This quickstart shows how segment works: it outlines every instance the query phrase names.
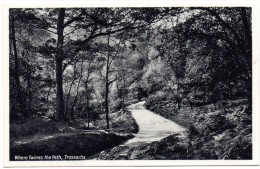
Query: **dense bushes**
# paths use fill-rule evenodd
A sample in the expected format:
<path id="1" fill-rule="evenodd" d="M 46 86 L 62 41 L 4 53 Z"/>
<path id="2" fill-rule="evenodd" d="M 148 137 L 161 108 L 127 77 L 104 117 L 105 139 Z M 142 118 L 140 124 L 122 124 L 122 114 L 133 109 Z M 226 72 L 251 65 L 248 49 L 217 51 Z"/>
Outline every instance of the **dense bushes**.
<path id="1" fill-rule="evenodd" d="M 146 107 L 155 112 L 184 126 L 189 129 L 188 138 L 191 146 L 189 148 L 193 155 L 192 159 L 252 159 L 252 117 L 247 114 L 247 103 L 246 99 L 234 100 L 221 101 L 217 102 L 216 105 L 210 104 L 204 106 L 196 107 L 192 109 L 188 106 L 184 106 L 179 110 L 176 109 L 176 105 L 170 100 L 166 98 L 160 100 L 160 97 L 156 100 L 154 95 L 149 97 L 147 102 L 145 103 Z"/>
<path id="2" fill-rule="evenodd" d="M 37 134 L 52 134 L 66 127 L 66 124 L 58 123 L 48 118 L 41 118 L 39 117 L 32 120 L 29 120 L 23 123 L 19 124 L 12 123 L 10 126 L 10 137 L 11 139 L 16 138 L 29 136 Z"/>
<path id="3" fill-rule="evenodd" d="M 116 132 L 125 133 L 137 133 L 139 129 L 139 128 L 135 120 L 132 116 L 130 111 L 126 110 L 122 111 L 123 110 L 114 113 L 111 113 L 109 116 L 111 126 L 111 130 Z M 100 117 L 102 118 L 101 119 L 98 123 L 99 128 L 104 129 L 106 129 L 106 123 L 104 115 Z"/>

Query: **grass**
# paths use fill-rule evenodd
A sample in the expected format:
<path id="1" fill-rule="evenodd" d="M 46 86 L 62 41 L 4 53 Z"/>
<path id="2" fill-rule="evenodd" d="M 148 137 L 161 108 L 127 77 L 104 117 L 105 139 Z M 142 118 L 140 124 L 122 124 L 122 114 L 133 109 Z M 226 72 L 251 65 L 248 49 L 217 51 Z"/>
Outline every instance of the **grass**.
<path id="1" fill-rule="evenodd" d="M 126 110 L 127 111 L 120 111 L 110 114 L 110 123 L 111 129 L 105 131 L 106 125 L 104 118 L 95 123 L 99 124 L 87 130 L 86 129 L 84 120 L 79 119 L 72 123 L 64 123 L 56 122 L 46 117 L 40 117 L 28 120 L 21 123 L 10 123 L 10 160 L 14 160 L 16 156 L 32 156 L 59 155 L 63 156 L 67 155 L 72 156 L 78 156 L 83 155 L 86 159 L 99 152 L 113 147 L 133 137 L 132 133 L 138 132 L 138 126 L 130 112 Z"/>
<path id="2" fill-rule="evenodd" d="M 28 155 L 35 156 L 48 156 L 59 155 L 63 157 L 66 155 L 69 156 L 84 156 L 83 160 L 92 155 L 103 150 L 113 147 L 133 137 L 132 135 L 120 135 L 112 132 L 97 131 L 93 132 L 84 132 L 65 134 L 57 134 L 52 136 L 45 139 L 39 139 L 35 140 L 35 139 L 28 141 L 24 143 L 18 143 L 11 147 L 10 152 L 10 160 L 14 160 L 16 156 L 30 156 Z"/>

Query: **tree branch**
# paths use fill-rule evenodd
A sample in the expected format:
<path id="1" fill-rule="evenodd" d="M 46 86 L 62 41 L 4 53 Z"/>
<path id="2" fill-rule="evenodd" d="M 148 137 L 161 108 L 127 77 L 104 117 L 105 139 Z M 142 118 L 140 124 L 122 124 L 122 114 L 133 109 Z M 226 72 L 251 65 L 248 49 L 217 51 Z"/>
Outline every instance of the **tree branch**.
<path id="1" fill-rule="evenodd" d="M 125 30 L 134 29 L 138 28 L 145 27 L 144 25 L 138 26 L 132 27 L 134 26 L 128 25 L 126 26 L 121 28 L 113 31 L 101 32 L 97 34 L 94 34 L 97 29 L 93 29 L 93 30 L 87 39 L 80 41 L 76 42 L 76 45 L 80 45 L 84 44 L 97 37 L 108 35 L 112 34 Z"/>
<path id="2" fill-rule="evenodd" d="M 116 78 L 108 82 L 109 85 L 113 83 L 113 82 L 117 80 L 122 76 L 116 76 Z"/>
<path id="3" fill-rule="evenodd" d="M 216 18 L 221 24 L 232 32 L 235 38 L 238 45 L 240 46 L 240 39 L 237 32 L 236 33 L 235 29 L 232 28 L 234 27 L 232 27 L 221 18 L 218 13 L 217 13 L 209 8 L 201 7 L 197 8 L 194 9 L 199 9 L 208 11 L 211 15 L 215 16 Z"/>
<path id="4" fill-rule="evenodd" d="M 76 21 L 79 21 L 83 19 L 82 16 L 86 13 L 83 11 L 76 17 L 75 17 L 68 21 L 64 24 L 64 28 L 71 24 L 72 23 Z"/>
<path id="5" fill-rule="evenodd" d="M 47 29 L 41 28 L 31 24 L 28 24 L 31 26 L 37 29 L 38 29 L 50 32 L 51 33 L 56 34 L 58 33 Z"/>
<path id="6" fill-rule="evenodd" d="M 114 61 L 118 54 L 120 49 L 118 49 L 115 54 L 111 59 L 108 65 L 110 66 L 108 67 L 110 67 L 113 61 Z M 118 44 L 118 46 L 119 46 L 119 45 Z"/>

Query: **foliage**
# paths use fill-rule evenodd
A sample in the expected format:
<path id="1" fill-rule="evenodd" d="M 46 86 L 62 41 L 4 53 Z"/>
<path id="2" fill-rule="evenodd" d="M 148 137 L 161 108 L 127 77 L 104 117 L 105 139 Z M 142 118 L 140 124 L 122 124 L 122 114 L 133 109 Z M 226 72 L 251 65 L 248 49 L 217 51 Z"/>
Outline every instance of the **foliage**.
<path id="1" fill-rule="evenodd" d="M 251 134 L 252 130 L 252 122 L 250 117 L 245 113 L 247 110 L 247 104 L 248 104 L 246 100 L 238 100 L 230 101 L 225 104 L 220 106 L 216 109 L 213 104 L 203 106 L 192 109 L 185 107 L 180 110 L 176 110 L 175 106 L 170 104 L 166 101 L 159 101 L 147 99 L 149 100 L 146 103 L 146 107 L 164 117 L 172 120 L 188 128 L 189 132 L 188 136 L 190 147 L 189 145 L 188 150 L 192 155 L 192 159 L 252 159 L 252 138 Z"/>
<path id="2" fill-rule="evenodd" d="M 111 113 L 109 117 L 111 120 L 110 119 L 111 125 L 111 129 L 109 130 L 119 133 L 136 133 L 139 131 L 139 127 L 135 120 L 132 116 L 129 110 L 121 111 L 123 110 L 112 113 Z M 103 116 L 100 117 L 102 118 L 98 121 L 98 125 L 100 129 L 106 129 L 106 126 L 105 117 Z"/>

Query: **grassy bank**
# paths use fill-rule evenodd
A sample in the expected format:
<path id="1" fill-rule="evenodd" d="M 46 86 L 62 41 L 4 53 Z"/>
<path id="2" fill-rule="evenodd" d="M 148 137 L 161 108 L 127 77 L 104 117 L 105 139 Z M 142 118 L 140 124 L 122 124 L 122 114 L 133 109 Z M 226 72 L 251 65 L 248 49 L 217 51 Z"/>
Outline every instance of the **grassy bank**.
<path id="1" fill-rule="evenodd" d="M 89 129 L 86 128 L 86 123 L 84 119 L 78 119 L 75 121 L 68 123 L 64 123 L 53 121 L 52 119 L 45 117 L 40 117 L 17 123 L 10 124 L 10 160 L 15 160 L 16 156 L 19 161 L 18 156 L 26 157 L 33 156 L 40 158 L 46 155 L 46 156 L 59 155 L 64 158 L 61 160 L 71 160 L 64 156 L 84 156 L 83 160 L 103 150 L 109 149 L 133 137 L 132 133 L 138 132 L 138 126 L 129 111 L 118 111 L 110 114 L 110 123 L 111 129 L 106 130 L 106 122 L 102 115 L 100 119 L 93 123 Z M 54 159 L 37 159 L 40 160 L 58 160 L 52 157 Z"/>
<path id="2" fill-rule="evenodd" d="M 26 157 L 33 156 L 40 158 L 42 158 L 37 160 L 83 160 L 92 155 L 105 149 L 107 149 L 117 145 L 127 140 L 128 139 L 134 137 L 131 135 L 122 135 L 111 132 L 97 131 L 93 132 L 81 132 L 75 133 L 57 134 L 40 138 L 39 139 L 27 140 L 27 142 L 18 142 L 10 148 L 10 160 L 17 160 L 18 156 Z M 61 156 L 61 159 L 56 159 L 52 156 Z M 43 158 L 46 156 L 51 156 L 51 159 Z M 73 159 L 77 157 L 79 159 Z"/>
<path id="3" fill-rule="evenodd" d="M 189 151 L 192 155 L 192 159 L 252 159 L 252 123 L 251 116 L 247 114 L 247 102 L 245 99 L 235 100 L 229 100 L 224 103 L 219 102 L 216 106 L 212 104 L 196 107 L 192 109 L 186 105 L 182 106 L 180 110 L 176 109 L 176 105 L 169 100 L 160 100 L 160 97 L 156 100 L 149 100 L 149 98 L 145 105 L 150 110 L 164 117 L 172 120 L 184 126 L 189 129 Z"/>

